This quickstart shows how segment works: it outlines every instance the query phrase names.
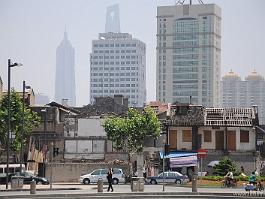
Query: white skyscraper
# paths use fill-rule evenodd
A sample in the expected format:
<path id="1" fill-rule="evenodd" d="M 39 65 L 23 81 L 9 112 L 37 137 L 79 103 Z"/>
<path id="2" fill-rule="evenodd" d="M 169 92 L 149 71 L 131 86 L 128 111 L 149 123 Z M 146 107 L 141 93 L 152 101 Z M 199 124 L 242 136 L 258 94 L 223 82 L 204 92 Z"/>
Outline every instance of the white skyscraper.
<path id="1" fill-rule="evenodd" d="M 92 41 L 92 52 L 90 56 L 90 99 L 91 103 L 94 103 L 96 97 L 105 97 L 107 96 L 114 97 L 114 95 L 122 95 L 128 98 L 128 105 L 135 107 L 142 107 L 146 101 L 146 44 L 139 40 L 134 38 L 129 33 L 120 33 L 119 8 L 117 4 L 107 8 L 106 22 L 105 29 L 106 33 L 100 33 L 98 39 Z"/>
<path id="2" fill-rule="evenodd" d="M 265 79 L 254 70 L 252 73 L 245 78 L 245 81 L 242 81 L 241 78 L 232 71 L 231 71 L 222 78 L 221 86 L 222 100 L 222 107 L 226 108 L 227 107 L 238 107 L 247 108 L 257 104 L 258 108 L 259 120 L 260 124 L 265 124 Z"/>
<path id="3" fill-rule="evenodd" d="M 156 90 L 157 100 L 163 102 L 177 102 L 189 103 L 202 105 L 206 107 L 218 106 L 220 85 L 221 49 L 221 10 L 217 5 L 211 4 L 188 5 L 184 5 L 164 6 L 158 7 L 157 12 L 157 62 Z"/>
<path id="4" fill-rule="evenodd" d="M 92 104 L 95 100 L 95 97 L 108 96 L 112 97 L 116 94 L 121 94 L 126 97 L 128 97 L 128 106 L 133 106 L 142 107 L 146 100 L 146 48 L 144 43 L 137 39 L 132 38 L 131 34 L 125 33 L 99 33 L 99 40 L 93 40 L 92 45 L 92 52 L 90 58 L 90 100 Z"/>
<path id="5" fill-rule="evenodd" d="M 68 39 L 66 31 L 65 30 L 63 39 L 57 49 L 56 54 L 56 69 L 55 90 L 55 101 L 61 104 L 63 100 L 67 100 L 69 106 L 75 106 L 76 104 L 75 83 L 75 54 L 74 49 Z"/>

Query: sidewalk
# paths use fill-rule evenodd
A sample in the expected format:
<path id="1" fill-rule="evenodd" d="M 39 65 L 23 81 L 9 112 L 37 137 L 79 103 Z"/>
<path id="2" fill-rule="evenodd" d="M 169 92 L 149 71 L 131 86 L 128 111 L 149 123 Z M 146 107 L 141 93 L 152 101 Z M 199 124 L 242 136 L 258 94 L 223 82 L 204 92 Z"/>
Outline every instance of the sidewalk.
<path id="1" fill-rule="evenodd" d="M 51 195 L 50 196 L 66 197 L 75 196 L 73 197 L 82 196 L 104 196 L 121 197 L 127 195 L 136 196 L 143 195 L 150 196 L 168 195 L 166 196 L 194 195 L 209 196 L 207 195 L 222 196 L 230 196 L 246 194 L 247 192 L 242 189 L 213 188 L 198 188 L 198 193 L 192 193 L 191 188 L 176 186 L 165 186 L 165 192 L 162 191 L 163 187 L 162 185 L 145 185 L 144 192 L 131 192 L 130 185 L 114 185 L 114 192 L 107 192 L 107 185 L 104 184 L 103 193 L 98 193 L 96 184 L 92 185 L 83 185 L 75 183 L 71 184 L 67 183 L 56 183 L 52 185 L 52 189 L 50 189 L 50 185 L 37 185 L 36 194 L 30 194 L 30 185 L 24 185 L 22 190 L 15 191 L 10 189 L 5 191 L 5 185 L 0 185 L 0 198 L 34 198 Z M 258 192 L 264 196 L 265 198 L 265 192 Z"/>

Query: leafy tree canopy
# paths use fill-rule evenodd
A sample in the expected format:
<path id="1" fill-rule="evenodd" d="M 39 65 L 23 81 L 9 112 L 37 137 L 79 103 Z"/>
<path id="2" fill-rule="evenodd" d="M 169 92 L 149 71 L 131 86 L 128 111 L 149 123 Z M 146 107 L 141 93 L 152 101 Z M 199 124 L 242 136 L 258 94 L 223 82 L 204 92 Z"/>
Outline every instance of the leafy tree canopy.
<path id="1" fill-rule="evenodd" d="M 230 173 L 231 172 L 235 173 L 236 169 L 236 165 L 233 163 L 231 159 L 227 158 L 222 158 L 219 163 L 220 164 L 215 165 L 213 168 L 213 173 L 214 175 L 225 176 L 229 170 Z"/>
<path id="2" fill-rule="evenodd" d="M 33 128 L 38 126 L 40 122 L 40 117 L 34 112 L 25 106 L 24 113 L 24 134 L 23 138 L 22 137 L 22 123 L 23 107 L 23 103 L 19 95 L 15 91 L 13 88 L 10 93 L 10 130 L 15 136 L 15 137 L 10 144 L 11 149 L 17 152 L 20 150 L 21 146 L 21 139 L 24 139 L 23 140 L 23 143 L 25 143 L 30 133 Z M 8 114 L 8 98 L 7 93 L 6 96 L 5 94 L 0 102 L 0 135 L 1 147 L 6 149 L 7 140 L 7 136 Z"/>
<path id="3" fill-rule="evenodd" d="M 160 125 L 158 120 L 152 109 L 148 107 L 144 109 L 141 113 L 133 109 L 128 109 L 127 117 L 123 118 L 119 117 L 110 117 L 106 119 L 102 125 L 107 134 L 108 138 L 114 142 L 114 146 L 118 151 L 127 147 L 129 153 L 142 152 L 144 146 L 144 142 L 146 138 L 157 138 L 160 133 Z"/>

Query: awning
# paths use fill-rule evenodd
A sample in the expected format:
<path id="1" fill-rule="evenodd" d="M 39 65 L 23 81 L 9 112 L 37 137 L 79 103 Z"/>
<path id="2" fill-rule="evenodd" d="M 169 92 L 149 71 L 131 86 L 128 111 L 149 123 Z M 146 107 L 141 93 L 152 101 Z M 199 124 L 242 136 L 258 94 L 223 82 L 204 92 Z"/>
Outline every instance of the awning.
<path id="1" fill-rule="evenodd" d="M 194 152 L 177 151 L 173 152 L 170 152 L 168 155 L 164 156 L 164 152 L 160 152 L 160 157 L 161 159 L 165 158 L 169 158 L 170 160 L 170 168 L 187 167 L 196 166 L 197 164 L 197 154 L 198 153 Z"/>
<path id="2" fill-rule="evenodd" d="M 171 152 L 167 155 L 164 156 L 164 152 L 160 152 L 160 157 L 161 159 L 166 158 L 175 158 L 182 157 L 193 156 L 197 156 L 197 153 L 193 152 L 177 151 L 173 152 Z"/>
<path id="3" fill-rule="evenodd" d="M 197 164 L 197 156 L 195 155 L 191 155 L 193 156 L 182 157 L 174 158 L 170 158 L 170 168 L 186 167 L 196 166 Z"/>

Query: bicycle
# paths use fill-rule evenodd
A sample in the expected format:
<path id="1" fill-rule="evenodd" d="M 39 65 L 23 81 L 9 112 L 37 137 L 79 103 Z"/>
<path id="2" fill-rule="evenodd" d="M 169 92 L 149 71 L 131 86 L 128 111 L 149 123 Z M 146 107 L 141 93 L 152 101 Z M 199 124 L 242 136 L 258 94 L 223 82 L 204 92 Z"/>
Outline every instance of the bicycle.
<path id="1" fill-rule="evenodd" d="M 235 179 L 231 179 L 230 181 L 228 180 L 222 180 L 221 187 L 222 188 L 236 188 L 237 186 L 237 180 Z"/>

